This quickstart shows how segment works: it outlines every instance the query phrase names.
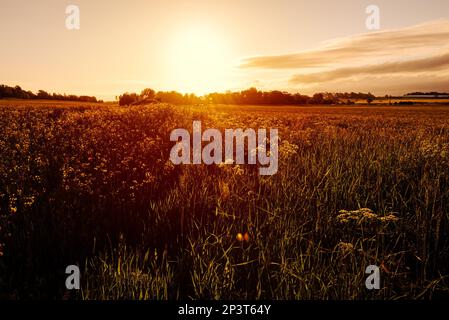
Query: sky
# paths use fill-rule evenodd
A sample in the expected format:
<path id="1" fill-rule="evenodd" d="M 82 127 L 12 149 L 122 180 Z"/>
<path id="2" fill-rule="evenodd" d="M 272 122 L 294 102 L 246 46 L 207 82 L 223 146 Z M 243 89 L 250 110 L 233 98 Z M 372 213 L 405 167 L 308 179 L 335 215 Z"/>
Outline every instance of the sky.
<path id="1" fill-rule="evenodd" d="M 0 0 L 0 84 L 19 85 L 26 90 L 91 95 L 107 100 L 112 100 L 123 92 L 138 92 L 147 86 L 156 90 L 171 90 L 201 94 L 256 87 L 262 90 L 281 90 L 311 94 L 320 91 L 368 91 L 378 95 L 392 94 L 397 95 L 413 91 L 449 91 L 449 0 L 313 0 L 208 0 L 130 0 L 126 1 L 110 0 Z M 71 4 L 80 8 L 80 30 L 69 30 L 66 26 L 66 8 Z M 380 10 L 380 30 L 368 30 L 365 22 L 369 15 L 365 12 L 368 5 L 377 5 Z"/>

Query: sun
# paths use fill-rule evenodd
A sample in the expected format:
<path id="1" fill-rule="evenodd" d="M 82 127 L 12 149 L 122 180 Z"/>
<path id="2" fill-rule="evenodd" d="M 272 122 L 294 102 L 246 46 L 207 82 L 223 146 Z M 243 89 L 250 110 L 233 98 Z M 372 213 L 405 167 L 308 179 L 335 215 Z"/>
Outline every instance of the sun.
<path id="1" fill-rule="evenodd" d="M 201 95 L 211 91 L 220 90 L 226 87 L 225 79 L 231 65 L 230 49 L 224 38 L 212 29 L 204 26 L 192 26 L 179 31 L 173 38 L 170 54 L 170 76 L 173 87 L 182 92 L 192 92 Z"/>

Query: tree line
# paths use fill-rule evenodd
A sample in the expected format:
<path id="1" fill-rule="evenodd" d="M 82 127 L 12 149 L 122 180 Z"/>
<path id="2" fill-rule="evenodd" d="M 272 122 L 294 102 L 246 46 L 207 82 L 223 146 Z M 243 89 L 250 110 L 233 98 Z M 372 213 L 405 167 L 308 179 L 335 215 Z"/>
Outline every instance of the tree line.
<path id="1" fill-rule="evenodd" d="M 326 92 L 320 93 L 316 93 L 312 96 L 303 95 L 298 93 L 293 94 L 288 92 L 275 90 L 271 91 L 260 91 L 255 88 L 250 88 L 242 91 L 219 93 L 212 93 L 199 97 L 194 94 L 184 94 L 174 91 L 158 91 L 148 88 L 143 90 L 140 94 L 134 93 L 125 93 L 116 98 L 120 105 L 135 105 L 156 102 L 161 102 L 175 104 L 206 104 L 211 103 L 215 104 L 258 105 L 293 105 L 316 104 L 353 104 L 352 100 L 358 100 L 362 99 L 370 103 L 375 99 L 374 95 L 370 93 L 353 92 L 349 93 L 332 93 Z"/>
<path id="2" fill-rule="evenodd" d="M 104 102 L 101 100 L 97 100 L 97 98 L 93 96 L 84 96 L 86 95 L 79 96 L 71 94 L 70 95 L 53 93 L 51 94 L 43 90 L 40 90 L 36 93 L 29 91 L 24 90 L 19 86 L 12 87 L 4 85 L 0 85 L 0 99 L 5 98 L 28 99 L 34 99 L 57 100 L 69 101 L 90 102 Z"/>
<path id="3" fill-rule="evenodd" d="M 222 93 L 215 92 L 207 94 L 203 96 L 198 96 L 192 93 L 188 94 L 183 94 L 176 91 L 156 91 L 150 88 L 145 88 L 140 94 L 127 92 L 116 98 L 121 106 L 144 104 L 159 102 L 174 104 L 183 104 L 187 105 L 202 104 L 270 105 L 302 105 L 309 104 L 313 105 L 352 104 L 354 100 L 365 100 L 370 104 L 376 97 L 370 93 L 353 92 L 339 93 L 322 92 L 316 93 L 312 96 L 275 90 L 271 91 L 261 91 L 255 88 L 251 88 L 241 91 L 229 91 Z M 20 86 L 13 87 L 5 85 L 0 85 L 0 98 L 33 99 L 91 102 L 103 102 L 95 97 L 82 95 L 82 96 L 51 93 L 41 90 L 36 93 L 22 89 Z"/>
<path id="4" fill-rule="evenodd" d="M 127 92 L 123 94 L 116 98 L 121 106 L 127 105 L 135 105 L 151 103 L 160 102 L 168 103 L 173 104 L 199 104 L 204 102 L 203 98 L 191 93 L 192 94 L 182 94 L 178 92 L 174 91 L 162 91 L 156 92 L 154 89 L 147 88 L 142 90 L 140 94 Z"/>
<path id="5" fill-rule="evenodd" d="M 437 98 L 440 96 L 449 96 L 449 93 L 443 92 L 411 92 L 413 93 L 408 93 L 404 96 L 427 96 Z"/>

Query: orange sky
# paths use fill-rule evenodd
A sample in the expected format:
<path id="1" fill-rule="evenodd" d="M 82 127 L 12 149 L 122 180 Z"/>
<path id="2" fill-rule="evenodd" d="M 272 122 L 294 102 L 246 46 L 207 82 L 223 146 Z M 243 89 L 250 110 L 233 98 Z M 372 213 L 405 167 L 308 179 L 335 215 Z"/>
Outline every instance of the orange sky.
<path id="1" fill-rule="evenodd" d="M 431 90 L 449 91 L 449 0 L 387 0 L 365 1 L 361 0 L 269 1 L 240 0 L 214 1 L 137 0 L 121 1 L 89 0 L 68 1 L 62 0 L 0 0 L 0 38 L 2 42 L 0 53 L 0 84 L 17 85 L 35 91 L 42 89 L 53 92 L 94 95 L 109 100 L 126 91 L 139 91 L 146 87 L 162 90 L 174 90 L 201 94 L 212 91 L 238 90 L 253 86 L 266 90 L 279 89 L 308 94 L 318 91 L 370 91 L 379 95 Z M 376 3 L 381 11 L 381 30 L 372 32 L 365 28 L 366 6 Z M 65 9 L 70 3 L 80 7 L 80 30 L 68 30 L 65 26 Z"/>

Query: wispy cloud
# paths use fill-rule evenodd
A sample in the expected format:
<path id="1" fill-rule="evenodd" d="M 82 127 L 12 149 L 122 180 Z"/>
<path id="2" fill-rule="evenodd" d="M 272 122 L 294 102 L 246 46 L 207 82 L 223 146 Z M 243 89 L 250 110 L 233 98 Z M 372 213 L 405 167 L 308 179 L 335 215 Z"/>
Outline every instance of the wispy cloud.
<path id="1" fill-rule="evenodd" d="M 449 21 L 445 20 L 441 20 L 401 29 L 369 33 L 345 38 L 340 38 L 326 43 L 317 49 L 304 51 L 293 54 L 271 56 L 251 57 L 242 61 L 241 68 L 289 69 L 317 67 L 323 67 L 333 65 L 340 63 L 353 63 L 355 59 L 359 61 L 368 58 L 378 58 L 397 55 L 403 52 L 424 51 L 446 47 L 449 42 Z"/>
<path id="2" fill-rule="evenodd" d="M 444 69 L 449 66 L 449 53 L 444 54 L 427 58 L 396 62 L 390 62 L 372 65 L 365 65 L 357 67 L 341 68 L 321 72 L 296 75 L 289 80 L 293 83 L 305 84 L 312 83 L 319 83 L 341 79 L 359 75 L 372 75 L 406 73 L 426 72 Z"/>
<path id="3" fill-rule="evenodd" d="M 382 84 L 388 83 L 395 91 L 413 89 L 417 90 L 432 87 L 449 89 L 448 79 L 449 69 L 449 20 L 440 20 L 400 29 L 369 33 L 337 39 L 324 43 L 316 49 L 286 55 L 253 57 L 245 59 L 240 66 L 244 70 L 265 70 L 283 74 L 286 83 L 293 87 L 300 86 L 304 89 L 317 90 L 325 89 L 331 91 L 346 87 L 341 80 L 352 85 L 352 89 L 376 91 L 380 93 L 389 89 Z"/>

